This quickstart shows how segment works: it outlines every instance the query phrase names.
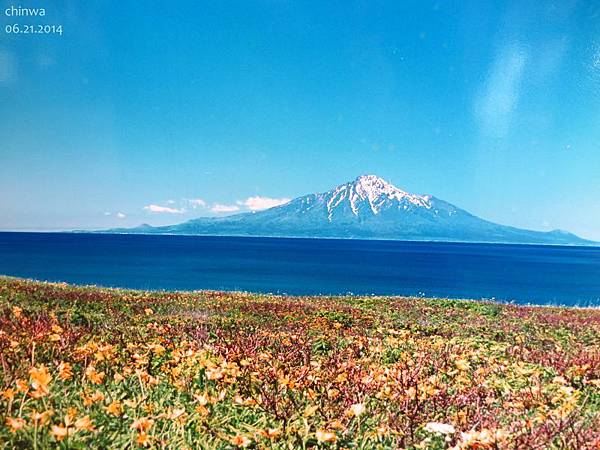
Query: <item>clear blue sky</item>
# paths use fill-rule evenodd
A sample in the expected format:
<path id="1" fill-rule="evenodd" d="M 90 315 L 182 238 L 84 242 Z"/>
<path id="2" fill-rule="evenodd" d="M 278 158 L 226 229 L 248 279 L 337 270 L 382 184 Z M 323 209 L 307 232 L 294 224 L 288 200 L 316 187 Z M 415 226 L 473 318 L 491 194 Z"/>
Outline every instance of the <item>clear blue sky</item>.
<path id="1" fill-rule="evenodd" d="M 411 192 L 434 194 L 491 221 L 539 230 L 561 228 L 600 241 L 600 5 L 597 1 L 513 2 L 470 1 L 303 1 L 153 1 L 2 1 L 0 55 L 0 229 L 63 229 L 174 223 L 195 217 L 259 208 L 273 201 L 328 189 L 364 173 L 374 173 Z M 16 36 L 3 33 L 6 23 L 63 24 L 64 36 Z M 30 7 L 46 6 L 44 19 L 5 17 L 4 9 L 13 4 Z"/>

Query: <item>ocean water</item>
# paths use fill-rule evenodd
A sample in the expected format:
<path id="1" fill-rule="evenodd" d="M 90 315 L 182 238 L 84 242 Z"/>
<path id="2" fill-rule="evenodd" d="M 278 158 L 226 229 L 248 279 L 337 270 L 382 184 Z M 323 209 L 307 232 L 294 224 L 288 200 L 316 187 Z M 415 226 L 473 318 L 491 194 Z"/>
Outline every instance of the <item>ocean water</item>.
<path id="1" fill-rule="evenodd" d="M 491 299 L 521 303 L 578 305 L 600 305 L 600 248 L 582 247 L 377 241 L 147 235 L 120 235 L 53 233 L 5 233 L 0 233 L 0 274 L 52 281 L 62 281 L 75 284 L 158 290 L 240 290 L 265 293 L 282 293 L 298 295 L 336 294 L 379 295 L 414 295 L 432 297 Z"/>

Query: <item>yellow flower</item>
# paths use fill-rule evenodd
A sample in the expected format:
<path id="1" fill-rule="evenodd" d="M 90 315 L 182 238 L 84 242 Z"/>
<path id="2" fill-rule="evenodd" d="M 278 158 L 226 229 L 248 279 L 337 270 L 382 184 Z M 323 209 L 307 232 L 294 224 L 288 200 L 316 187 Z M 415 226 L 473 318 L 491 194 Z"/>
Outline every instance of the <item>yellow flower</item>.
<path id="1" fill-rule="evenodd" d="M 20 318 L 22 314 L 23 309 L 17 306 L 13 306 L 12 309 L 12 311 L 14 315 L 16 318 Z"/>
<path id="2" fill-rule="evenodd" d="M 334 442 L 338 439 L 337 438 L 336 434 L 330 431 L 326 430 L 318 429 L 316 432 L 316 437 L 318 442 L 321 443 L 325 443 Z"/>
<path id="3" fill-rule="evenodd" d="M 58 325 L 53 325 L 51 328 L 53 332 L 49 337 L 50 341 L 55 342 L 59 341 L 61 339 L 61 335 L 63 332 L 63 328 Z"/>
<path id="4" fill-rule="evenodd" d="M 314 415 L 318 409 L 318 406 L 316 405 L 312 405 L 314 406 L 308 406 L 305 410 L 303 414 L 304 418 L 308 418 Z"/>
<path id="5" fill-rule="evenodd" d="M 12 433 L 16 433 L 16 432 L 24 427 L 26 423 L 24 419 L 20 418 L 10 418 L 10 417 L 6 419 L 6 423 Z"/>
<path id="6" fill-rule="evenodd" d="M 147 315 L 151 315 L 155 312 L 150 308 L 146 308 L 144 311 L 145 314 Z"/>
<path id="7" fill-rule="evenodd" d="M 462 371 L 466 371 L 470 369 L 470 366 L 468 362 L 464 360 L 460 359 L 455 361 L 455 365 L 458 370 Z"/>

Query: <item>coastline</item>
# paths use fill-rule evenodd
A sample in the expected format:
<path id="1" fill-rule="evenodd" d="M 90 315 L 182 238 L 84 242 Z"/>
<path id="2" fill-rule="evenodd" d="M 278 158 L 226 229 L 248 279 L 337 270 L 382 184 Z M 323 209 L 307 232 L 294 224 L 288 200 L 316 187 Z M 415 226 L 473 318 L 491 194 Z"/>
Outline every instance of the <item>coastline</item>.
<path id="1" fill-rule="evenodd" d="M 600 310 L 600 305 L 590 305 L 584 306 L 578 305 L 523 303 L 486 298 L 477 299 L 473 298 L 463 298 L 409 295 L 351 294 L 326 294 L 304 295 L 269 292 L 257 292 L 245 290 L 225 290 L 203 289 L 184 290 L 154 289 L 141 289 L 112 286 L 106 286 L 94 284 L 80 284 L 61 281 L 51 281 L 0 274 L 0 283 L 7 281 L 12 281 L 65 288 L 85 290 L 94 290 L 119 295 L 131 293 L 137 294 L 178 295 L 223 295 L 263 297 L 266 299 L 281 300 L 287 299 L 304 301 L 312 299 L 332 299 L 337 301 L 367 299 L 378 300 L 435 301 L 484 304 L 522 308 L 539 308 L 589 310 L 593 311 Z"/>

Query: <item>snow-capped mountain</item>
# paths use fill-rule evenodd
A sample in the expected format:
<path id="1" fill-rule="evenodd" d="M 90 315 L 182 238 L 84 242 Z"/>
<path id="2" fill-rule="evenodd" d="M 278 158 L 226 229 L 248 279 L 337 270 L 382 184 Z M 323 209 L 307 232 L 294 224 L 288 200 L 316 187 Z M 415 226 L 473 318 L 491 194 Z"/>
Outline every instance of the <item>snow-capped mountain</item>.
<path id="1" fill-rule="evenodd" d="M 304 211 L 313 210 L 317 212 L 326 212 L 328 222 L 333 222 L 345 219 L 363 221 L 373 216 L 385 216 L 392 212 L 422 212 L 429 211 L 435 215 L 440 213 L 440 209 L 435 207 L 435 201 L 432 196 L 424 196 L 405 192 L 382 179 L 374 175 L 363 175 L 353 181 L 341 185 L 325 193 L 303 196 L 289 203 L 298 203 Z M 457 209 L 446 203 L 450 208 L 442 208 L 442 213 L 453 214 Z"/>
<path id="2" fill-rule="evenodd" d="M 363 175 L 352 181 L 340 185 L 324 193 L 311 194 L 296 198 L 285 204 L 255 213 L 243 213 L 225 217 L 195 219 L 174 226 L 152 227 L 145 225 L 132 229 L 108 230 L 112 232 L 129 233 L 185 234 L 205 235 L 299 237 L 357 238 L 366 239 L 420 240 L 476 242 L 531 243 L 583 245 L 592 243 L 572 234 L 561 231 L 543 232 L 525 230 L 493 223 L 477 217 L 449 203 L 429 195 L 419 195 L 406 192 L 374 175 Z"/>

